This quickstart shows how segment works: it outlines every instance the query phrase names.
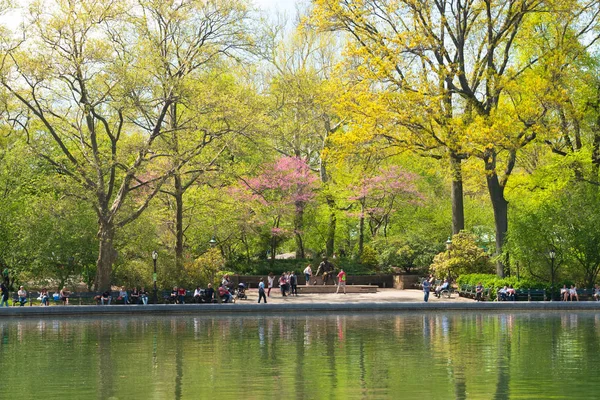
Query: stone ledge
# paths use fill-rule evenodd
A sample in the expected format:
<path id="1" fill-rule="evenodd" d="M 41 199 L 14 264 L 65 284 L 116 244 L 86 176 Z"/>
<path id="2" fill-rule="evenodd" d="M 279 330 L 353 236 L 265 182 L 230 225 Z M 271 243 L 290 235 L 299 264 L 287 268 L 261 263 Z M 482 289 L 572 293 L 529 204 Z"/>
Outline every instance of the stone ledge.
<path id="1" fill-rule="evenodd" d="M 524 302 L 520 303 L 498 302 L 464 303 L 443 302 L 443 303 L 371 302 L 363 303 L 311 303 L 265 304 L 247 303 L 237 304 L 197 304 L 175 305 L 130 305 L 88 306 L 14 307 L 0 308 L 0 317 L 39 317 L 62 316 L 92 316 L 115 315 L 159 315 L 164 314 L 173 315 L 177 314 L 200 315 L 241 313 L 246 314 L 257 314 L 291 312 L 350 312 L 431 311 L 547 311 L 600 311 L 600 302 Z"/>

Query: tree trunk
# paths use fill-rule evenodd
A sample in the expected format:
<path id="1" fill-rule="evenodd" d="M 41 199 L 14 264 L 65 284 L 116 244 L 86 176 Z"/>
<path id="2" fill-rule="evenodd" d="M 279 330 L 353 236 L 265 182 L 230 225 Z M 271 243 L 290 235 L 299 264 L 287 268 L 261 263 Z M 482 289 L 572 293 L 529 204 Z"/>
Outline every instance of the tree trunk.
<path id="1" fill-rule="evenodd" d="M 451 153 L 450 158 L 450 163 L 452 175 L 452 187 L 451 191 L 452 211 L 452 234 L 454 235 L 460 233 L 460 231 L 464 230 L 464 212 L 463 191 L 462 170 L 461 159 L 457 157 L 454 153 Z"/>
<path id="2" fill-rule="evenodd" d="M 182 187 L 181 177 L 178 173 L 174 175 L 174 193 L 176 210 L 176 235 L 175 258 L 176 270 L 177 274 L 181 274 L 183 271 L 184 239 L 183 222 L 183 197 L 184 191 Z"/>
<path id="3" fill-rule="evenodd" d="M 97 261 L 97 276 L 95 282 L 96 290 L 100 291 L 111 290 L 111 284 L 112 266 L 117 257 L 117 253 L 114 247 L 114 235 L 115 231 L 114 226 L 111 222 L 101 220 L 98 233 L 99 243 L 99 255 Z"/>
<path id="4" fill-rule="evenodd" d="M 359 259 L 362 255 L 364 246 L 364 220 L 365 222 L 364 213 L 365 208 L 364 201 L 365 200 L 361 201 L 361 211 L 359 223 L 359 234 L 358 251 L 358 255 Z"/>
<path id="5" fill-rule="evenodd" d="M 304 206 L 301 202 L 297 202 L 295 206 L 296 206 L 296 211 L 294 221 L 294 225 L 296 248 L 296 259 L 304 259 L 305 255 L 302 237 L 303 226 L 303 222 Z"/>
<path id="6" fill-rule="evenodd" d="M 331 257 L 334 252 L 335 238 L 336 226 L 337 222 L 335 201 L 331 195 L 328 195 L 326 200 L 328 205 L 330 214 L 329 217 L 329 223 L 327 231 L 326 242 L 326 256 Z"/>
<path id="7" fill-rule="evenodd" d="M 496 263 L 496 272 L 499 277 L 504 277 L 504 265 L 498 256 L 502 255 L 502 250 L 508 226 L 508 203 L 504 197 L 504 188 L 500 183 L 496 173 L 488 171 L 487 180 L 487 184 L 494 213 L 495 223 L 495 228 L 496 256 L 498 257 Z M 486 162 L 486 170 L 488 164 Z"/>

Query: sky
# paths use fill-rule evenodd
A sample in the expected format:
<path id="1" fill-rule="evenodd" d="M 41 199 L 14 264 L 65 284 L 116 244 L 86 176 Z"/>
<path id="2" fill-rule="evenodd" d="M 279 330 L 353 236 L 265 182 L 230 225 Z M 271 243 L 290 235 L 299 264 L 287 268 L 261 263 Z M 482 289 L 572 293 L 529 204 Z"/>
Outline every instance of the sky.
<path id="1" fill-rule="evenodd" d="M 259 7 L 266 11 L 275 13 L 276 11 L 285 12 L 287 16 L 291 18 L 295 15 L 295 5 L 298 0 L 254 0 L 253 2 Z"/>

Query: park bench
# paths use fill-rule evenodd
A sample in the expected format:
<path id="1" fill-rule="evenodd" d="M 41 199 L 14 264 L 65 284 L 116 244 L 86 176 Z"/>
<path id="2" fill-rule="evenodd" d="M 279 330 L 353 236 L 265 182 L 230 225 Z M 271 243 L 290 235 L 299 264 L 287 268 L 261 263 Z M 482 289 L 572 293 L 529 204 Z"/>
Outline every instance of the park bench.
<path id="1" fill-rule="evenodd" d="M 594 300 L 593 296 L 594 290 L 592 289 L 577 289 L 577 293 L 580 301 L 592 301 Z"/>

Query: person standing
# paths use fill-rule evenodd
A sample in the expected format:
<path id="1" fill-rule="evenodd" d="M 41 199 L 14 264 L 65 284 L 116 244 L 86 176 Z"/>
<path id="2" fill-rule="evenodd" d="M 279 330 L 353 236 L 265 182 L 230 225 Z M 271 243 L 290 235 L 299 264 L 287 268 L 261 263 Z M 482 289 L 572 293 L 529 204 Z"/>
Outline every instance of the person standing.
<path id="1" fill-rule="evenodd" d="M 267 301 L 265 293 L 265 287 L 264 283 L 263 278 L 260 278 L 259 284 L 258 286 L 259 294 L 258 303 L 262 302 L 261 301 L 261 298 L 264 299 L 264 302 L 266 305 Z"/>
<path id="2" fill-rule="evenodd" d="M 306 285 L 309 285 L 310 283 L 310 279 L 312 276 L 312 271 L 311 264 L 307 264 L 309 265 L 304 269 L 303 273 L 305 274 Z"/>
<path id="3" fill-rule="evenodd" d="M 336 295 L 339 291 L 340 287 L 343 287 L 344 294 L 346 294 L 346 274 L 342 267 L 337 275 L 338 281 L 338 286 L 336 291 Z"/>
<path id="4" fill-rule="evenodd" d="M 293 295 L 298 296 L 297 287 L 297 277 L 294 271 L 292 271 L 289 276 L 290 291 L 290 295 Z"/>
<path id="5" fill-rule="evenodd" d="M 284 272 L 280 277 L 279 280 L 279 284 L 282 296 L 282 297 L 286 297 L 286 277 Z"/>
<path id="6" fill-rule="evenodd" d="M 270 297 L 270 292 L 274 285 L 274 280 L 275 278 L 273 273 L 271 272 L 270 272 L 267 278 L 268 280 L 268 285 L 267 296 Z"/>
<path id="7" fill-rule="evenodd" d="M 422 284 L 423 288 L 424 296 L 424 301 L 427 302 L 428 302 L 430 291 L 431 285 L 428 280 L 424 280 Z"/>
<path id="8" fill-rule="evenodd" d="M 478 282 L 477 286 L 476 287 L 476 295 L 475 300 L 478 302 L 483 301 L 483 287 L 481 282 Z"/>
<path id="9" fill-rule="evenodd" d="M 4 306 L 8 307 L 9 290 L 5 283 L 1 283 L 3 284 L 0 284 L 0 307 Z"/>

